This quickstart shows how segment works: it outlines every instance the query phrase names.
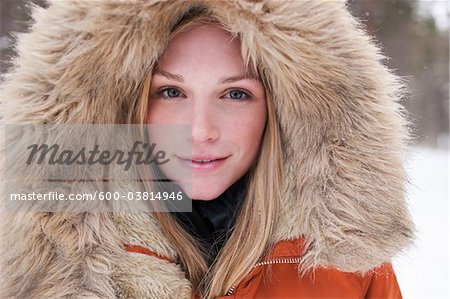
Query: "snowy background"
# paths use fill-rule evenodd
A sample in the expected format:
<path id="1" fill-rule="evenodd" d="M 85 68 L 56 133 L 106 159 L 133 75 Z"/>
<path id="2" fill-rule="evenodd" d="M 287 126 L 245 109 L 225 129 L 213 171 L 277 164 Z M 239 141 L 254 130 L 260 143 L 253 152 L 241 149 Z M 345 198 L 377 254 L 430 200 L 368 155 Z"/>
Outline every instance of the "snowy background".
<path id="1" fill-rule="evenodd" d="M 448 249 L 449 231 L 449 212 L 448 193 L 449 179 L 448 175 L 449 167 L 448 160 L 450 151 L 442 149 L 434 149 L 422 147 L 414 147 L 408 155 L 406 163 L 411 183 L 408 189 L 408 199 L 409 207 L 418 231 L 416 243 L 411 249 L 393 260 L 393 266 L 404 298 L 449 298 L 448 286 L 450 285 L 449 272 L 449 253 Z"/>

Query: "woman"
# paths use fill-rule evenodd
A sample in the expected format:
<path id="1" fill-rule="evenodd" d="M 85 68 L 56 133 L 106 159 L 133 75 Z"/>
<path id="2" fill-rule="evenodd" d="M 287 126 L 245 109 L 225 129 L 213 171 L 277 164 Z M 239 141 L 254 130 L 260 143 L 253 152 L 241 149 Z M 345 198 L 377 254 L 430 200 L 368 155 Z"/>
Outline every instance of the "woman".
<path id="1" fill-rule="evenodd" d="M 177 162 L 192 170 L 190 185 L 180 183 L 180 187 L 193 199 L 193 211 L 185 213 L 62 213 L 8 214 L 3 217 L 2 274 L 3 298 L 83 297 L 88 298 L 226 298 L 402 298 L 391 263 L 392 258 L 411 244 L 415 232 L 403 198 L 406 178 L 402 160 L 408 139 L 407 124 L 398 101 L 401 95 L 401 82 L 382 65 L 382 56 L 346 9 L 344 1 L 96 1 L 79 0 L 75 1 L 50 1 L 48 9 L 34 9 L 35 24 L 30 32 L 18 38 L 18 59 L 2 86 L 4 123 L 119 124 L 191 124 L 192 156 L 179 156 Z M 177 176 L 161 166 L 162 171 L 175 182 Z"/>

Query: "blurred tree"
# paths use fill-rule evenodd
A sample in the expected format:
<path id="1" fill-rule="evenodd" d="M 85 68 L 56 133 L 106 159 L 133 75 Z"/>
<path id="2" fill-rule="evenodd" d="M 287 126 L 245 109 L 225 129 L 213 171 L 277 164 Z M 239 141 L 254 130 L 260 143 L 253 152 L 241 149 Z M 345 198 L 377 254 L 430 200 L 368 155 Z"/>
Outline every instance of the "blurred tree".
<path id="1" fill-rule="evenodd" d="M 385 54 L 391 59 L 386 63 L 400 75 L 407 79 L 411 94 L 404 104 L 407 109 L 412 115 L 415 134 L 417 141 L 432 146 L 447 146 L 449 129 L 449 30 L 439 31 L 433 18 L 420 16 L 418 12 L 419 6 L 417 0 L 349 0 L 349 7 L 353 14 L 362 20 L 368 32 L 381 42 Z"/>

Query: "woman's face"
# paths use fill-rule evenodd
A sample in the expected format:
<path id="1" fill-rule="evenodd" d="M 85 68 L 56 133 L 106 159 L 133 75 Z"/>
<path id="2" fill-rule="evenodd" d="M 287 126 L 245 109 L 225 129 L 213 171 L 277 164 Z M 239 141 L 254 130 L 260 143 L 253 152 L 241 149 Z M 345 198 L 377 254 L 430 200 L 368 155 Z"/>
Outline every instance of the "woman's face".
<path id="1" fill-rule="evenodd" d="M 177 35 L 171 41 L 162 56 L 152 78 L 149 97 L 149 112 L 146 123 L 153 124 L 187 124 L 191 126 L 191 132 L 187 138 L 193 151 L 187 154 L 175 151 L 168 155 L 172 163 L 177 163 L 192 172 L 191 188 L 183 188 L 183 183 L 180 184 L 190 198 L 200 200 L 210 200 L 216 198 L 241 177 L 245 174 L 256 158 L 265 126 L 267 113 L 264 88 L 259 79 L 245 73 L 244 65 L 240 52 L 239 40 L 231 40 L 231 35 L 226 31 L 214 25 L 205 25 L 195 27 Z M 175 173 L 167 173 L 162 167 L 163 171 L 169 179 L 177 180 Z"/>

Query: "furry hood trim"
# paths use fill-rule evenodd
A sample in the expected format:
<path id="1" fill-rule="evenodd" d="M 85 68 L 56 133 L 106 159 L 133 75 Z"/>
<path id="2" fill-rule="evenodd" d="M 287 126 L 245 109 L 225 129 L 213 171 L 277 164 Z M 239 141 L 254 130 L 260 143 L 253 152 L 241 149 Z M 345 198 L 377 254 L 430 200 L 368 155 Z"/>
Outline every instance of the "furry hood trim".
<path id="1" fill-rule="evenodd" d="M 403 87 L 401 80 L 385 67 L 383 55 L 348 11 L 344 1 L 259 1 L 241 0 L 225 1 L 101 0 L 95 1 L 85 0 L 67 1 L 51 0 L 46 8 L 34 7 L 32 15 L 35 21 L 29 32 L 17 35 L 17 56 L 10 71 L 4 76 L 1 88 L 3 124 L 28 123 L 106 124 L 123 123 L 134 99 L 139 96 L 145 76 L 153 66 L 167 42 L 171 26 L 187 11 L 204 8 L 210 10 L 230 31 L 241 36 L 243 57 L 257 62 L 274 98 L 284 157 L 283 201 L 278 225 L 272 237 L 273 242 L 305 235 L 308 249 L 304 264 L 310 267 L 333 265 L 344 271 L 366 271 L 381 264 L 411 245 L 415 230 L 406 205 L 405 194 L 407 179 L 404 160 L 409 140 L 408 125 L 400 101 Z M 136 215 L 54 215 L 17 216 L 5 226 L 7 244 L 22 244 L 22 262 L 31 265 L 57 259 L 63 267 L 52 270 L 55 276 L 71 273 L 75 267 L 68 268 L 69 257 L 55 257 L 57 246 L 71 247 L 80 256 L 88 257 L 93 270 L 78 279 L 84 282 L 107 271 L 115 246 L 123 242 L 118 236 L 137 239 L 152 250 L 169 257 L 177 255 L 153 220 Z M 134 222 L 145 221 L 151 232 L 138 231 Z M 39 251 L 48 255 L 35 259 Z"/>

